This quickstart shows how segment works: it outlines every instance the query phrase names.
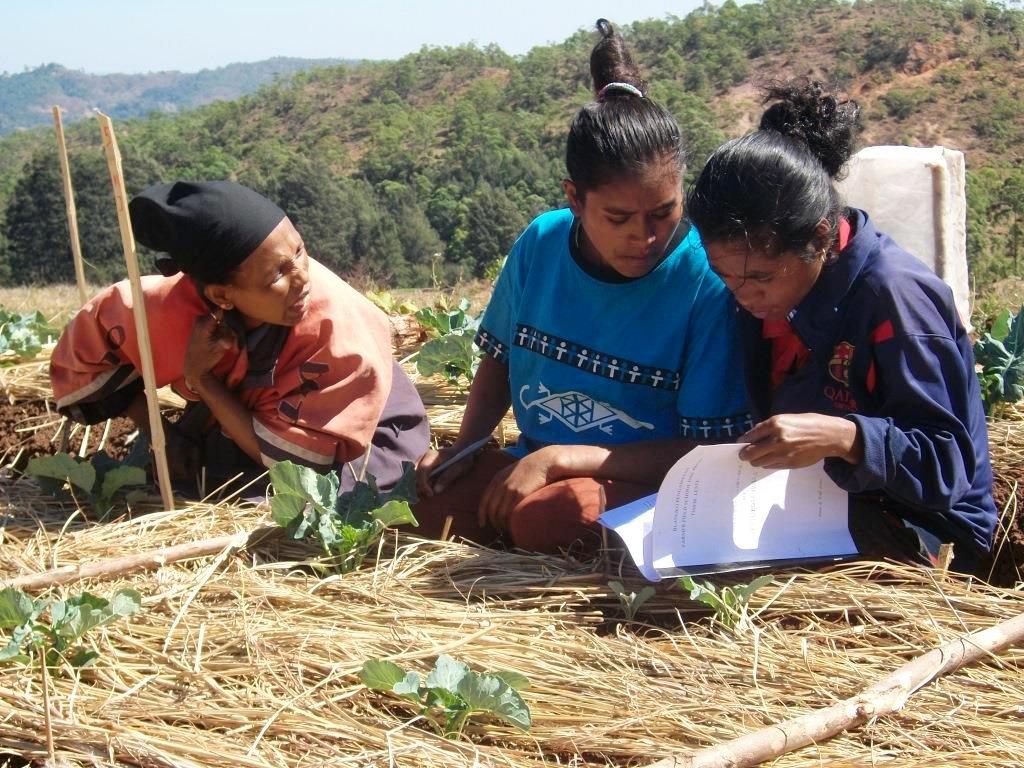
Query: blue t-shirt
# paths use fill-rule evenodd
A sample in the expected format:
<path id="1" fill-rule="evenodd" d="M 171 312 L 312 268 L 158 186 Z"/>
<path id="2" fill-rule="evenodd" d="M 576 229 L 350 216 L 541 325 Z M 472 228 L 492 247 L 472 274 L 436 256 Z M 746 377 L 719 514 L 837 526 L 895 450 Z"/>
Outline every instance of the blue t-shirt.
<path id="1" fill-rule="evenodd" d="M 516 241 L 497 283 L 475 341 L 487 354 L 508 365 L 514 413 L 528 451 L 549 444 L 620 444 L 641 440 L 682 437 L 703 441 L 735 438 L 751 427 L 743 384 L 731 294 L 710 268 L 695 228 L 649 275 L 623 282 L 605 282 L 583 271 L 568 249 L 574 218 L 568 208 L 540 215 Z"/>

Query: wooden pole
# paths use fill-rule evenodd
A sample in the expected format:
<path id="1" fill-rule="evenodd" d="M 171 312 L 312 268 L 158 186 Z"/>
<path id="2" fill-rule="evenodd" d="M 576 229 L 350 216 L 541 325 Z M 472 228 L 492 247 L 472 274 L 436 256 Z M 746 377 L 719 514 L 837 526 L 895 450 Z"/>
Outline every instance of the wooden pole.
<path id="1" fill-rule="evenodd" d="M 123 178 L 121 159 L 111 119 L 97 110 L 106 155 L 112 183 L 124 254 L 127 266 L 144 383 L 147 401 L 152 445 L 162 499 L 166 509 L 174 510 L 174 503 L 166 452 L 166 445 L 159 407 L 148 325 L 133 233 L 128 210 L 128 201 Z"/>
<path id="2" fill-rule="evenodd" d="M 136 571 L 157 569 L 171 563 L 219 554 L 227 549 L 243 548 L 263 541 L 269 536 L 281 533 L 284 529 L 277 526 L 265 526 L 253 531 L 190 542 L 148 551 L 76 565 L 70 565 L 39 573 L 19 576 L 2 583 L 3 588 L 11 587 L 28 591 L 49 589 L 56 586 L 65 585 L 88 579 L 117 578 Z"/>
<path id="3" fill-rule="evenodd" d="M 672 757 L 650 764 L 647 768 L 743 768 L 757 765 L 863 725 L 868 720 L 900 710 L 914 692 L 935 679 L 1024 641 L 1024 613 L 997 625 L 952 641 L 905 664 L 858 695 L 826 708 L 739 737 L 728 742 L 687 755 Z"/>
<path id="4" fill-rule="evenodd" d="M 63 187 L 70 242 L 79 294 L 80 305 L 84 305 L 88 299 L 79 235 L 76 208 L 74 200 L 67 151 L 59 105 L 52 108 L 58 147 L 58 153 L 63 183 Z"/>

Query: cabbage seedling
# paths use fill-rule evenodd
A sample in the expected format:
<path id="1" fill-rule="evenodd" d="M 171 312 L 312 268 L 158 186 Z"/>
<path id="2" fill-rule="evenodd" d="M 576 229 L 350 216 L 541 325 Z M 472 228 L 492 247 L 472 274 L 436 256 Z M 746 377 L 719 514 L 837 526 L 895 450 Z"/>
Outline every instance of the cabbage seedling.
<path id="1" fill-rule="evenodd" d="M 384 692 L 412 702 L 417 705 L 420 715 L 433 725 L 438 732 L 449 738 L 456 738 L 461 734 L 469 717 L 476 713 L 495 717 L 523 731 L 528 731 L 532 723 L 529 708 L 518 692 L 529 686 L 529 680 L 517 672 L 473 672 L 466 664 L 442 654 L 438 658 L 433 669 L 423 678 L 416 672 L 404 670 L 394 663 L 383 660 L 373 660 L 365 662 L 359 675 L 362 681 L 370 689 Z"/>
<path id="2" fill-rule="evenodd" d="M 333 470 L 325 475 L 307 467 L 284 461 L 271 466 L 269 473 L 274 495 L 269 499 L 273 518 L 294 540 L 310 537 L 320 542 L 326 556 L 341 573 L 350 572 L 361 565 L 369 550 L 386 528 L 402 524 L 418 525 L 409 506 L 416 501 L 415 469 L 412 463 L 403 461 L 403 476 L 389 492 L 380 492 L 372 475 L 367 475 L 366 481 L 357 482 L 351 491 L 339 495 L 340 480 Z"/>

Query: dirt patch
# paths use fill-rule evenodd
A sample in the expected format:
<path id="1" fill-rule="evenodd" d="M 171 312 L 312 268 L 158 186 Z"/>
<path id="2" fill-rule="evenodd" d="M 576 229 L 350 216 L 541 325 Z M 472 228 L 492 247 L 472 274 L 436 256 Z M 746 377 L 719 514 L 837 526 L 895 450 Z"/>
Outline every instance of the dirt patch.
<path id="1" fill-rule="evenodd" d="M 1024 468 L 1016 467 L 1013 480 L 1005 476 L 999 470 L 993 485 L 993 494 L 997 508 L 1003 515 L 996 537 L 993 560 L 981 570 L 982 575 L 992 574 L 986 579 L 996 586 L 1011 587 L 1024 581 L 1024 521 L 1020 507 L 1021 494 L 1024 489 Z"/>
<path id="2" fill-rule="evenodd" d="M 0 465 L 9 466 L 18 471 L 23 470 L 30 459 L 36 456 L 55 453 L 60 450 L 63 421 L 51 402 L 44 400 L 29 400 L 11 404 L 5 398 L 0 405 Z M 67 451 L 78 455 L 84 438 L 88 437 L 86 456 L 99 449 L 102 440 L 104 450 L 114 458 L 122 459 L 129 453 L 136 430 L 130 419 L 118 418 L 111 420 L 109 430 L 104 423 L 92 426 L 86 435 L 85 426 L 72 424 L 68 430 Z"/>

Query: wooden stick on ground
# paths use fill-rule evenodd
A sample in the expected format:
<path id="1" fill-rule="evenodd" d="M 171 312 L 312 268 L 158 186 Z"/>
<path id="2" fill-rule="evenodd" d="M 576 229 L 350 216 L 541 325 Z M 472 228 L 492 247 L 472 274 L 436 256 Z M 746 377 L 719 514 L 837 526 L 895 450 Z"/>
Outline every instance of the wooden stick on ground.
<path id="1" fill-rule="evenodd" d="M 174 510 L 174 502 L 166 453 L 166 445 L 159 407 L 150 339 L 133 232 L 128 211 L 128 202 L 123 177 L 120 155 L 112 123 L 109 117 L 97 111 L 110 172 L 130 286 L 147 402 L 152 444 L 161 496 L 166 509 Z"/>
<path id="2" fill-rule="evenodd" d="M 70 243 L 74 264 L 79 295 L 80 305 L 84 305 L 88 299 L 79 236 L 76 207 L 74 200 L 65 139 L 59 106 L 52 107 L 58 146 L 58 154 L 62 176 Z"/>
<path id="3" fill-rule="evenodd" d="M 900 710 L 915 691 L 937 678 L 1024 641 L 1024 613 L 993 627 L 959 638 L 914 659 L 857 695 L 829 707 L 744 735 L 722 744 L 680 757 L 672 757 L 650 764 L 647 768 L 741 768 L 757 765 L 863 725 L 868 720 Z"/>
<path id="4" fill-rule="evenodd" d="M 251 531 L 185 543 L 148 551 L 76 565 L 70 565 L 39 573 L 23 575 L 12 579 L 1 585 L 29 591 L 47 589 L 55 586 L 69 584 L 88 579 L 102 579 L 119 577 L 137 571 L 158 569 L 166 564 L 218 554 L 227 549 L 243 548 L 262 541 L 270 535 L 284 531 L 279 526 L 266 526 Z"/>

